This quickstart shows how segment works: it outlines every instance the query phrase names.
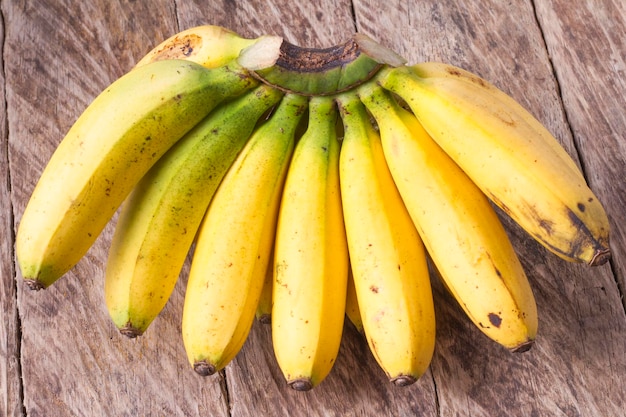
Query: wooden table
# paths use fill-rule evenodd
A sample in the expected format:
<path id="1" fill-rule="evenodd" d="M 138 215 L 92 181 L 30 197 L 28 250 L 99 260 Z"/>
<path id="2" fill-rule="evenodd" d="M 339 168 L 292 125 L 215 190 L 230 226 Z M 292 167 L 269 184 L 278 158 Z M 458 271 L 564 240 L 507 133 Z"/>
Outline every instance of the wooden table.
<path id="1" fill-rule="evenodd" d="M 0 296 L 0 414 L 10 416 L 383 416 L 625 416 L 626 325 L 624 293 L 626 282 L 626 4 L 620 0 L 534 0 L 458 2 L 450 0 L 324 1 L 313 2 L 280 0 L 248 1 L 13 0 L 2 2 L 3 72 L 0 130 L 2 253 Z M 36 180 L 59 141 L 82 110 L 104 87 L 131 68 L 150 48 L 179 30 L 205 23 L 221 25 L 250 37 L 270 32 L 302 46 L 323 47 L 339 43 L 359 30 L 405 56 L 411 62 L 434 60 L 450 62 L 480 74 L 511 94 L 542 120 L 580 164 L 590 185 L 605 205 L 611 220 L 613 260 L 597 268 L 564 262 L 544 250 L 505 218 L 505 222 L 535 290 L 541 324 L 536 344 L 529 352 L 514 355 L 493 343 L 472 326 L 452 299 L 434 282 L 438 331 L 436 352 L 429 371 L 414 385 L 403 388 L 391 386 L 372 358 L 363 339 L 347 324 L 340 356 L 332 373 L 320 386 L 307 394 L 287 389 L 273 356 L 269 326 L 257 323 L 241 354 L 219 375 L 203 378 L 194 373 L 187 363 L 179 331 L 185 278 L 181 280 L 164 312 L 144 336 L 131 340 L 121 336 L 110 322 L 103 301 L 103 266 L 113 230 L 109 225 L 82 262 L 49 290 L 34 292 L 24 287 L 14 261 L 14 232 Z"/>

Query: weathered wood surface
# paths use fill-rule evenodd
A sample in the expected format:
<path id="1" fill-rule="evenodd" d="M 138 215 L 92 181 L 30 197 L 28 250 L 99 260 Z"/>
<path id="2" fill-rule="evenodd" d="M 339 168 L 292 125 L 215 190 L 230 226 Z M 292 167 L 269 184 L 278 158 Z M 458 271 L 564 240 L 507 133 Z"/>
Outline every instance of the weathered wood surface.
<path id="1" fill-rule="evenodd" d="M 1 2 L 3 59 L 0 87 L 5 99 L 0 102 L 1 223 L 0 346 L 0 415 L 57 416 L 284 416 L 384 416 L 622 416 L 626 407 L 626 323 L 623 294 L 626 287 L 626 105 L 626 8 L 620 0 L 579 1 L 574 8 L 569 0 L 526 0 L 469 2 L 464 7 L 450 0 L 299 2 L 280 0 L 215 2 L 175 0 L 132 1 L 16 0 Z M 25 290 L 13 260 L 14 231 L 40 172 L 66 130 L 95 95 L 130 68 L 149 48 L 177 31 L 205 22 L 225 26 L 249 37 L 271 32 L 303 46 L 322 47 L 341 42 L 358 29 L 404 55 L 409 61 L 438 60 L 454 63 L 484 76 L 515 97 L 544 122 L 582 166 L 589 183 L 605 205 L 611 219 L 613 259 L 610 264 L 595 268 L 566 263 L 545 251 L 510 222 L 506 223 L 536 293 L 541 323 L 535 348 L 525 354 L 511 354 L 488 340 L 470 324 L 450 297 L 435 283 L 438 327 L 436 352 L 429 372 L 413 386 L 398 389 L 389 384 L 355 331 L 347 325 L 340 357 L 330 377 L 310 393 L 291 392 L 285 385 L 275 363 L 268 326 L 256 325 L 241 354 L 220 375 L 202 379 L 187 364 L 180 336 L 180 316 L 185 283 L 182 279 L 164 312 L 144 336 L 132 341 L 120 336 L 109 321 L 103 302 L 102 273 L 112 229 L 108 227 L 82 262 L 64 278 L 43 292 Z"/>

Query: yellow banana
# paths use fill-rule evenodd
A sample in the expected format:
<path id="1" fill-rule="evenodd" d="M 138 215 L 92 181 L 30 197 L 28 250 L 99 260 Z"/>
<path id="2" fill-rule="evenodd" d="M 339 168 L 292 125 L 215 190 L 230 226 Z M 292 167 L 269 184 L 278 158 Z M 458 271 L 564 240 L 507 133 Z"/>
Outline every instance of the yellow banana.
<path id="1" fill-rule="evenodd" d="M 257 320 L 262 323 L 267 324 L 271 323 L 272 296 L 273 286 L 273 247 L 269 257 L 268 266 L 267 266 L 262 290 L 257 304 L 256 315 Z"/>
<path id="2" fill-rule="evenodd" d="M 477 84 L 489 92 L 485 94 L 490 94 L 496 100 L 508 108 L 515 109 L 521 118 L 537 132 L 541 132 L 543 144 L 552 148 L 555 157 L 560 158 L 563 164 L 568 166 L 571 175 L 577 175 L 583 178 L 583 175 L 578 166 L 561 145 L 551 134 L 545 132 L 546 128 L 533 116 L 528 111 L 519 109 L 520 103 L 516 102 L 512 97 L 485 80 L 470 72 L 448 64 L 436 62 L 425 62 L 415 66 L 413 70 L 418 71 L 421 77 L 458 77 L 458 82 Z"/>
<path id="3" fill-rule="evenodd" d="M 415 382 L 427 369 L 431 361 L 435 344 L 435 314 L 426 255 L 424 246 L 391 176 L 384 157 L 380 136 L 371 124 L 368 113 L 356 95 L 349 93 L 338 97 L 345 132 L 342 147 L 340 161 L 341 194 L 354 284 L 364 332 L 372 353 L 391 381 L 397 385 L 404 386 Z"/>
<path id="4" fill-rule="evenodd" d="M 139 67 L 158 60 L 181 59 L 192 61 L 209 68 L 215 68 L 225 65 L 232 60 L 238 57 L 241 50 L 255 43 L 258 39 L 244 39 L 234 32 L 226 28 L 214 25 L 201 25 L 184 30 L 163 41 L 146 54 L 135 66 Z"/>
<path id="5" fill-rule="evenodd" d="M 414 115 L 400 107 L 386 91 L 374 84 L 359 89 L 360 96 L 379 126 L 385 158 L 404 202 L 433 261 L 450 291 L 476 326 L 490 338 L 513 351 L 522 351 L 531 347 L 537 333 L 537 312 L 533 293 L 522 267 L 497 214 L 484 194 L 439 146 L 431 138 Z"/>
<path id="6" fill-rule="evenodd" d="M 52 156 L 36 186 L 21 219 L 16 240 L 16 252 L 23 277 L 32 289 L 46 288 L 73 267 L 88 250 L 119 206 L 139 180 L 148 170 L 172 145 L 201 120 L 221 101 L 256 85 L 242 68 L 235 66 L 210 70 L 194 63 L 180 60 L 156 62 L 131 71 L 107 87 L 86 109 L 71 128 Z"/>
<path id="7" fill-rule="evenodd" d="M 272 339 L 277 362 L 289 386 L 297 390 L 308 390 L 319 384 L 332 369 L 340 346 L 344 322 L 348 265 L 347 247 L 342 216 L 338 171 L 339 143 L 336 133 L 337 113 L 333 100 L 325 97 L 312 97 L 309 104 L 309 121 L 307 129 L 297 144 L 287 177 L 281 203 L 275 243 L 275 265 L 273 291 L 272 326 Z"/>
<path id="8" fill-rule="evenodd" d="M 255 313 L 262 288 L 274 237 L 279 202 L 285 176 L 294 145 L 294 134 L 300 119 L 306 108 L 306 98 L 296 95 L 286 94 L 270 119 L 256 130 L 227 173 L 215 194 L 199 229 L 188 279 L 183 311 L 182 326 L 183 339 L 188 358 L 196 372 L 202 375 L 208 375 L 220 370 L 230 362 L 244 344 L 255 317 Z"/>
<path id="9" fill-rule="evenodd" d="M 523 107 L 491 84 L 475 75 L 453 66 L 433 63 L 425 63 L 407 67 L 402 67 L 381 71 L 378 81 L 383 87 L 395 93 L 404 100 L 429 134 L 484 192 L 496 204 L 532 236 L 549 250 L 566 260 L 598 265 L 610 258 L 608 218 L 600 202 L 589 187 L 573 161 L 552 135 Z"/>
<path id="10" fill-rule="evenodd" d="M 282 94 L 264 84 L 236 99 L 225 103 L 213 111 L 178 142 L 151 168 L 138 184 L 123 205 L 112 241 L 106 268 L 104 292 L 107 308 L 113 321 L 123 334 L 132 337 L 142 334 L 166 304 L 174 287 L 198 228 L 211 199 L 224 175 L 251 134 L 257 122 L 267 110 L 279 100 Z"/>
<path id="11" fill-rule="evenodd" d="M 358 302 L 352 269 L 349 266 L 348 275 L 347 285 L 346 302 L 346 316 L 355 328 L 360 334 L 364 333 L 363 323 Z"/>

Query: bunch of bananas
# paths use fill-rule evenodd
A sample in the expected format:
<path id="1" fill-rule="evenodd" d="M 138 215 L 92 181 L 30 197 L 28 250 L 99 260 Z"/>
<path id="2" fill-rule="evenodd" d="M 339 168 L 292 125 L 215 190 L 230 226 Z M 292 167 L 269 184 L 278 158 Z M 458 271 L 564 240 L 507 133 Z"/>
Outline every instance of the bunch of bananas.
<path id="1" fill-rule="evenodd" d="M 359 33 L 344 44 L 325 49 L 303 49 L 272 35 L 247 40 L 222 27 L 201 26 L 178 33 L 152 50 L 135 67 L 102 91 L 75 122 L 45 168 L 18 226 L 16 253 L 24 280 L 31 289 L 46 288 L 76 265 L 119 209 L 105 273 L 105 301 L 112 320 L 124 336 L 141 336 L 167 303 L 189 253 L 193 252 L 182 314 L 182 340 L 194 371 L 207 376 L 224 368 L 240 350 L 255 319 L 271 323 L 274 354 L 288 385 L 297 390 L 309 390 L 321 382 L 331 370 L 339 349 L 345 316 L 361 331 L 378 363 L 394 384 L 402 386 L 415 382 L 428 368 L 435 346 L 435 317 L 430 277 L 437 276 L 484 335 L 514 352 L 530 349 L 538 329 L 537 309 L 529 282 L 493 204 L 502 210 L 545 247 L 567 261 L 599 265 L 609 259 L 607 216 L 575 163 L 545 127 L 515 101 L 480 77 L 448 64 L 434 63 L 408 65 L 396 54 Z"/>

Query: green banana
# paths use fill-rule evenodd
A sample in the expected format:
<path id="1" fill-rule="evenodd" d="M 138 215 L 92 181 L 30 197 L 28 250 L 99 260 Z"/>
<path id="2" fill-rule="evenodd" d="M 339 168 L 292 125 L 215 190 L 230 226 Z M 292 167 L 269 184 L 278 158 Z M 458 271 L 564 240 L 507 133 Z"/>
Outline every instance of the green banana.
<path id="1" fill-rule="evenodd" d="M 164 155 L 140 181 L 122 207 L 109 252 L 105 277 L 105 299 L 108 310 L 113 321 L 123 334 L 132 337 L 142 334 L 165 305 L 173 289 L 204 214 L 214 193 L 223 177 L 252 132 L 257 122 L 265 112 L 279 100 L 283 93 L 262 84 L 232 101 L 228 101 L 210 113 L 208 117 L 191 130 Z"/>
<path id="2" fill-rule="evenodd" d="M 189 361 L 198 374 L 205 376 L 218 371 L 227 365 L 241 349 L 253 324 L 258 303 L 264 282 L 273 244 L 277 215 L 284 179 L 294 146 L 296 129 L 302 116 L 305 112 L 307 101 L 303 96 L 288 94 L 283 97 L 270 119 L 257 128 L 222 181 L 211 202 L 199 230 L 188 279 L 183 310 L 182 325 L 183 340 Z"/>

